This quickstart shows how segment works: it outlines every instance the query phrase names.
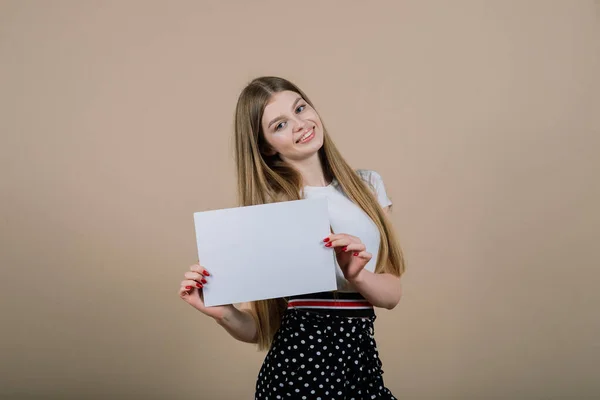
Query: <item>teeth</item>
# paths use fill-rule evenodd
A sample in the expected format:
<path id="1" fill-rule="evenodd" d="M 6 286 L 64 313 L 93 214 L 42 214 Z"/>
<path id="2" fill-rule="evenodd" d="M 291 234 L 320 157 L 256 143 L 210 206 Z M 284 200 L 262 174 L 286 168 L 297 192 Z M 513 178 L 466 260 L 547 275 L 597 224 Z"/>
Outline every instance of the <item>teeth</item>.
<path id="1" fill-rule="evenodd" d="M 311 129 L 303 135 L 298 141 L 299 142 L 300 142 L 305 139 L 312 134 L 313 129 Z"/>

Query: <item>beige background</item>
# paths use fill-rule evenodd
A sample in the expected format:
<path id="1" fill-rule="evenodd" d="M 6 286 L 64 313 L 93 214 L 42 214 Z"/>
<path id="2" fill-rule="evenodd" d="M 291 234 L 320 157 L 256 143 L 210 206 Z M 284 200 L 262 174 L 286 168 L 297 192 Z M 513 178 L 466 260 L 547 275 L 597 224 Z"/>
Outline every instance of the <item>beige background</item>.
<path id="1" fill-rule="evenodd" d="M 235 205 L 231 132 L 235 99 L 245 83 L 254 76 L 273 73 L 293 80 L 311 96 L 339 147 L 354 167 L 379 170 L 395 203 L 394 220 L 409 263 L 403 301 L 394 311 L 379 312 L 376 329 L 387 384 L 400 399 L 588 399 L 600 397 L 599 257 L 600 203 L 599 2 L 586 0 L 524 1 L 307 1 L 303 2 L 187 1 L 0 1 L 1 263 L 0 399 L 250 399 L 264 353 L 230 338 L 223 330 L 178 299 L 177 290 L 184 271 L 196 260 L 192 212 Z"/>

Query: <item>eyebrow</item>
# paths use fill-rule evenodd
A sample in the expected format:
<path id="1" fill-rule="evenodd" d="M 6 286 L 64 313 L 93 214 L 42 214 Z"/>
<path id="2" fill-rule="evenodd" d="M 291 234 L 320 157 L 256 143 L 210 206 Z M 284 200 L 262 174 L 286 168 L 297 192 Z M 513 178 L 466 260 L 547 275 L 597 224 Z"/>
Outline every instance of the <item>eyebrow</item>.
<path id="1" fill-rule="evenodd" d="M 279 116 L 275 118 L 268 124 L 268 128 L 270 128 L 271 125 L 283 117 L 281 114 L 280 116 Z M 302 97 L 298 97 L 295 101 L 292 106 L 292 109 L 295 109 L 296 106 L 299 101 L 302 100 Z"/>

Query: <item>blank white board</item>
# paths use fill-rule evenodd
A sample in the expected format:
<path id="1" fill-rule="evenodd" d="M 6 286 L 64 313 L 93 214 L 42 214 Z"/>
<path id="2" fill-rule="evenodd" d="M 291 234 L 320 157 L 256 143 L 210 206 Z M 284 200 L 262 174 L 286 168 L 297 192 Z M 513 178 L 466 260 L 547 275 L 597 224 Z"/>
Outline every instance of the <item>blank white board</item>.
<path id="1" fill-rule="evenodd" d="M 197 247 L 200 264 L 210 272 L 209 282 L 203 288 L 205 306 L 231 304 L 325 291 L 336 290 L 335 256 L 332 249 L 324 246 L 323 239 L 331 234 L 328 214 L 327 199 L 319 198 L 207 211 L 194 213 Z"/>

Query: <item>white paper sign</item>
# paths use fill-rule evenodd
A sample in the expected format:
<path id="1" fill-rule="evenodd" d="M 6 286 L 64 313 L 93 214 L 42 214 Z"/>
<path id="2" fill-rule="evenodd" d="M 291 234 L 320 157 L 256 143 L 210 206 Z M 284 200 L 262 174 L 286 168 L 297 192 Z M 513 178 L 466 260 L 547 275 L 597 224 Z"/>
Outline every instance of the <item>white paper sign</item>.
<path id="1" fill-rule="evenodd" d="M 318 292 L 337 290 L 334 250 L 324 246 L 323 239 L 330 234 L 327 199 L 319 198 L 216 210 L 194 213 L 198 254 L 200 262 L 211 274 L 203 290 L 205 305 L 210 306 L 231 304 Z"/>

